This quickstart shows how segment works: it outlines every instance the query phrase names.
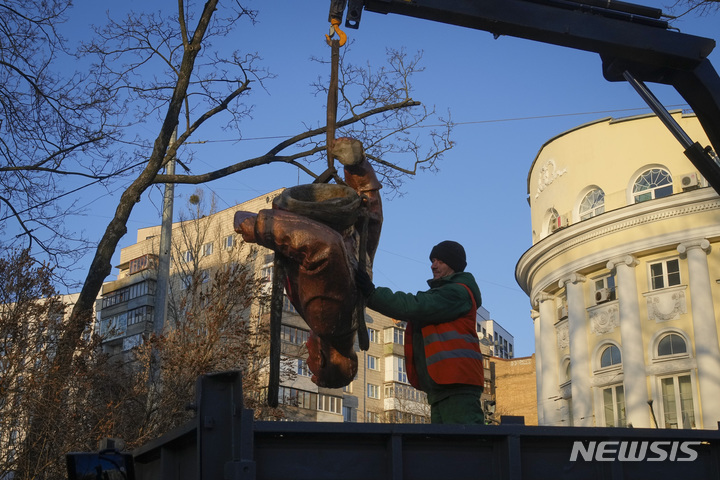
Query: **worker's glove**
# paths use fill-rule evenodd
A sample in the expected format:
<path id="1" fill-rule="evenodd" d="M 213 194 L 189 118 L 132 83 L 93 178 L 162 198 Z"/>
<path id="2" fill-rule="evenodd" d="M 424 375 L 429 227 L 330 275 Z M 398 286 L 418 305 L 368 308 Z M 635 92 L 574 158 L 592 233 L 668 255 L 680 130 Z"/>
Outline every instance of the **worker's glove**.
<path id="1" fill-rule="evenodd" d="M 375 291 L 375 286 L 367 272 L 363 270 L 357 269 L 355 272 L 355 280 L 357 288 L 363 295 L 366 299 Z"/>

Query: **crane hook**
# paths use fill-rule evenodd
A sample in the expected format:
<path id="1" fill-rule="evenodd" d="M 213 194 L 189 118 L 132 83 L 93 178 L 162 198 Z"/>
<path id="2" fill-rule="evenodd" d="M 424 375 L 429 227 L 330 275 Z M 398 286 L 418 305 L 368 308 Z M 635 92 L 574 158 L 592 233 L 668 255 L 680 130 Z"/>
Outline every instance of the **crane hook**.
<path id="1" fill-rule="evenodd" d="M 332 18 L 331 21 L 330 33 L 325 35 L 327 43 L 330 45 L 332 36 L 333 37 L 336 32 L 339 38 L 339 46 L 343 46 L 346 42 L 347 36 L 339 27 L 340 23 L 340 19 Z"/>

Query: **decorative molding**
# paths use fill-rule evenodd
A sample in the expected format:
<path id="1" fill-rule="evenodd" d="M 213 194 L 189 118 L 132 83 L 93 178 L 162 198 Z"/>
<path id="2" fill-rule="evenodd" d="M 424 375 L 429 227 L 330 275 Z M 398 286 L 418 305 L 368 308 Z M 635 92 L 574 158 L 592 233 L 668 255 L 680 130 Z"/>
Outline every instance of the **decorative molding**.
<path id="1" fill-rule="evenodd" d="M 600 262 L 623 253 L 616 248 L 596 252 L 570 263 L 552 279 L 536 279 L 531 284 L 527 284 L 533 276 L 534 272 L 549 259 L 554 258 L 584 243 L 591 242 L 603 237 L 658 221 L 710 211 L 720 210 L 720 197 L 711 187 L 684 193 L 608 211 L 603 214 L 578 223 L 556 233 L 533 245 L 519 260 L 516 269 L 516 277 L 520 286 L 532 298 L 533 293 L 543 290 L 564 276 L 584 268 L 588 265 Z M 714 237 L 720 234 L 720 223 L 706 226 L 675 231 L 619 246 L 625 252 L 632 252 L 667 246 L 674 247 L 686 241 L 689 234 L 696 238 Z"/>
<path id="2" fill-rule="evenodd" d="M 685 371 L 693 370 L 697 368 L 696 358 L 686 357 L 684 358 L 669 360 L 664 360 L 658 359 L 654 360 L 652 364 L 646 366 L 646 375 L 665 375 Z"/>
<path id="3" fill-rule="evenodd" d="M 539 308 L 540 303 L 542 303 L 546 301 L 555 300 L 554 296 L 544 292 L 539 292 L 541 293 L 537 294 L 533 300 L 532 305 L 536 306 Z"/>
<path id="4" fill-rule="evenodd" d="M 538 181 L 537 194 L 536 192 L 535 198 L 537 199 L 542 192 L 558 178 L 566 173 L 567 169 L 558 170 L 554 159 L 548 159 L 541 169 Z"/>
<path id="5" fill-rule="evenodd" d="M 643 293 L 647 301 L 648 319 L 657 323 L 678 319 L 681 314 L 687 313 L 687 303 L 685 293 L 686 285 L 677 287 L 673 287 L 665 289 Z"/>
<path id="6" fill-rule="evenodd" d="M 612 259 L 607 262 L 606 266 L 608 270 L 614 270 L 618 266 L 623 264 L 629 267 L 633 267 L 639 265 L 639 261 L 632 255 L 624 255 L 619 257 Z"/>
<path id="7" fill-rule="evenodd" d="M 588 308 L 591 330 L 597 337 L 612 332 L 619 327 L 619 310 L 617 301 L 612 302 Z"/>
<path id="8" fill-rule="evenodd" d="M 558 282 L 558 288 L 562 288 L 568 283 L 582 283 L 586 281 L 586 276 L 576 273 L 572 273 L 565 277 L 561 278 Z"/>
<path id="9" fill-rule="evenodd" d="M 624 371 L 620 368 L 616 368 L 612 370 L 598 374 L 599 373 L 595 373 L 591 379 L 591 387 L 601 387 L 623 383 L 624 379 Z"/>
<path id="10" fill-rule="evenodd" d="M 688 250 L 698 248 L 702 250 L 707 254 L 710 250 L 710 242 L 706 239 L 698 239 L 681 243 L 677 248 L 677 251 L 682 255 L 686 254 Z"/>
<path id="11" fill-rule="evenodd" d="M 558 322 L 556 325 L 557 341 L 558 347 L 561 351 L 567 349 L 569 346 L 569 325 L 567 320 L 563 320 L 562 322 Z"/>

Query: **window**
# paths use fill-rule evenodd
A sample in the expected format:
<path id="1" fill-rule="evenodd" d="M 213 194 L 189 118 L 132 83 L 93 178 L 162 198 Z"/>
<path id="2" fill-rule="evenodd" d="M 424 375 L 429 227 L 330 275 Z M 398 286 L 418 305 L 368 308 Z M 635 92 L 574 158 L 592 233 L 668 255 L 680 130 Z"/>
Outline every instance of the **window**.
<path id="1" fill-rule="evenodd" d="M 212 255 L 214 248 L 214 246 L 212 242 L 211 242 L 204 244 L 202 247 L 202 255 L 203 257 Z"/>
<path id="2" fill-rule="evenodd" d="M 604 301 L 609 301 L 616 300 L 616 287 L 615 280 L 613 275 L 609 275 L 604 277 L 600 278 L 594 280 L 595 293 L 596 297 L 596 303 L 600 303 Z"/>
<path id="3" fill-rule="evenodd" d="M 368 369 L 373 370 L 379 370 L 379 363 L 380 359 L 376 356 L 368 355 L 367 359 Z"/>
<path id="4" fill-rule="evenodd" d="M 342 388 L 343 393 L 352 394 L 352 383 L 349 383 L 349 384 L 343 387 Z"/>
<path id="5" fill-rule="evenodd" d="M 602 389 L 603 398 L 604 418 L 606 427 L 626 427 L 627 425 L 625 407 L 624 390 L 623 385 L 616 385 Z"/>
<path id="6" fill-rule="evenodd" d="M 102 308 L 108 307 L 136 298 L 146 295 L 155 295 L 156 285 L 155 280 L 147 280 L 145 281 L 128 286 L 109 293 L 102 298 Z"/>
<path id="7" fill-rule="evenodd" d="M 297 359 L 297 374 L 300 376 L 309 377 L 313 376 L 309 369 L 307 363 L 305 359 L 299 359 L 301 358 Z"/>
<path id="8" fill-rule="evenodd" d="M 635 204 L 653 199 L 669 196 L 673 193 L 672 184 L 672 179 L 670 175 L 666 170 L 658 168 L 653 168 L 643 173 L 635 182 L 633 189 L 633 193 Z"/>
<path id="9" fill-rule="evenodd" d="M 283 301 L 283 311 L 295 314 L 299 314 L 298 313 L 294 306 L 287 295 L 285 295 Z"/>
<path id="10" fill-rule="evenodd" d="M 346 422 L 352 422 L 352 408 L 350 407 L 344 406 L 343 409 L 343 421 Z"/>
<path id="11" fill-rule="evenodd" d="M 661 339 L 658 344 L 658 356 L 667 356 L 687 353 L 687 347 L 684 338 L 680 335 L 674 333 L 670 333 Z"/>
<path id="12" fill-rule="evenodd" d="M 279 388 L 278 397 L 279 403 L 286 405 L 295 406 L 307 409 L 315 409 L 317 406 L 317 401 L 315 398 L 317 394 L 288 387 L 280 386 Z"/>
<path id="13" fill-rule="evenodd" d="M 695 428 L 694 409 L 690 374 L 669 377 L 661 379 L 661 390 L 664 414 L 664 424 L 665 428 L 677 429 L 678 428 Z"/>
<path id="14" fill-rule="evenodd" d="M 367 397 L 369 398 L 373 398 L 378 399 L 380 398 L 379 391 L 379 386 L 377 385 L 371 384 L 367 384 Z"/>
<path id="15" fill-rule="evenodd" d="M 144 306 L 131 310 L 127 311 L 127 324 L 128 326 L 140 323 L 146 321 L 152 321 L 153 317 L 153 307 L 149 306 Z"/>
<path id="16" fill-rule="evenodd" d="M 235 243 L 235 236 L 231 234 L 223 238 L 223 245 L 225 249 L 231 249 L 234 247 Z"/>
<path id="17" fill-rule="evenodd" d="M 426 403 L 427 401 L 427 395 L 423 392 L 418 390 L 411 386 L 397 383 L 387 383 L 384 387 L 385 398 L 395 398 L 417 402 Z"/>
<path id="18" fill-rule="evenodd" d="M 368 411 L 366 416 L 367 420 L 367 423 L 381 423 L 381 419 L 380 414 L 376 412 L 372 412 Z"/>
<path id="19" fill-rule="evenodd" d="M 651 286 L 653 290 L 679 285 L 681 284 L 679 268 L 679 259 L 673 259 L 651 264 L 650 265 Z"/>
<path id="20" fill-rule="evenodd" d="M 182 254 L 182 258 L 185 263 L 189 263 L 192 262 L 194 257 L 192 253 L 189 249 Z"/>
<path id="21" fill-rule="evenodd" d="M 377 330 L 372 328 L 368 328 L 368 332 L 369 342 L 372 343 L 380 343 L 379 336 L 379 331 Z"/>
<path id="22" fill-rule="evenodd" d="M 581 220 L 585 220 L 605 212 L 604 211 L 604 192 L 600 189 L 596 188 L 587 193 L 581 202 L 579 208 L 579 213 Z"/>
<path id="23" fill-rule="evenodd" d="M 394 377 L 396 381 L 404 383 L 408 383 L 405 359 L 404 357 L 393 357 L 393 361 Z"/>
<path id="24" fill-rule="evenodd" d="M 317 410 L 333 413 L 340 413 L 342 410 L 342 399 L 334 396 L 326 395 L 322 394 L 318 394 Z"/>
<path id="25" fill-rule="evenodd" d="M 390 328 L 385 330 L 385 343 L 394 343 L 400 345 L 404 345 L 404 330 L 397 328 Z"/>
<path id="26" fill-rule="evenodd" d="M 600 367 L 603 368 L 609 367 L 615 365 L 619 365 L 622 363 L 620 351 L 618 347 L 614 345 L 610 345 L 604 349 L 601 355 L 600 363 Z"/>
<path id="27" fill-rule="evenodd" d="M 560 218 L 558 213 L 555 209 L 551 209 L 550 214 L 550 216 L 548 224 L 548 233 L 551 233 L 558 229 L 559 223 L 559 218 Z"/>
<path id="28" fill-rule="evenodd" d="M 281 325 L 281 340 L 285 342 L 291 343 L 297 345 L 302 345 L 306 343 L 309 337 L 309 331 L 286 325 Z"/>

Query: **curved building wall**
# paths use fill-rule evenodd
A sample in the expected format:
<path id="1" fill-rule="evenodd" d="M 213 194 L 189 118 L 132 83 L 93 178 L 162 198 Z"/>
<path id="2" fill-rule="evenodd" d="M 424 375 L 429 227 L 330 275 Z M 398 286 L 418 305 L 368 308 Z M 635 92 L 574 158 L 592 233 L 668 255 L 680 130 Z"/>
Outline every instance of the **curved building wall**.
<path id="1" fill-rule="evenodd" d="M 720 197 L 703 181 L 674 138 L 654 115 L 615 120 L 606 119 L 584 125 L 553 138 L 542 147 L 529 172 L 528 185 L 533 245 L 519 260 L 516 269 L 517 282 L 531 298 L 535 328 L 539 423 L 547 425 L 619 426 L 675 428 L 716 428 L 720 417 L 720 345 L 718 338 L 720 243 Z M 673 116 L 690 137 L 704 145 L 709 143 L 696 118 L 674 111 Z"/>

